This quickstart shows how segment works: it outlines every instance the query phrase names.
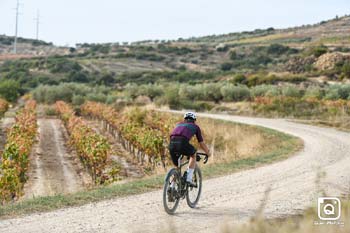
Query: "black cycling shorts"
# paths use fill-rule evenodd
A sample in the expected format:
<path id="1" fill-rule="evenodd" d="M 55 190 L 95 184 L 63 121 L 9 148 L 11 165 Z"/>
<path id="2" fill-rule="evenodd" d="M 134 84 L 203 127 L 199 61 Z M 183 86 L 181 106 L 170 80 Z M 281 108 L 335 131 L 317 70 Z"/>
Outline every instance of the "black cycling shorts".
<path id="1" fill-rule="evenodd" d="M 178 160 L 180 155 L 182 155 L 191 156 L 195 154 L 197 150 L 190 144 L 187 138 L 181 137 L 175 137 L 171 138 L 169 146 L 169 151 L 173 162 L 175 166 L 178 166 Z"/>

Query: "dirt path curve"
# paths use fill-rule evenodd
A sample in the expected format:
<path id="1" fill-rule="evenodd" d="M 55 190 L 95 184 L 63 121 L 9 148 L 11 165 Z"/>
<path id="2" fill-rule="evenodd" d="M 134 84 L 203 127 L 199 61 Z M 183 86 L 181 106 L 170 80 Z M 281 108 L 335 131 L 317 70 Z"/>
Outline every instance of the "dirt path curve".
<path id="1" fill-rule="evenodd" d="M 39 138 L 38 143 L 33 150 L 30 160 L 30 168 L 28 173 L 29 179 L 25 185 L 24 190 L 24 199 L 30 198 L 34 196 L 45 196 L 60 193 L 68 193 L 77 191 L 83 189 L 84 185 L 84 180 L 82 176 L 83 170 L 80 170 L 79 161 L 67 151 L 66 145 L 65 147 L 64 128 L 59 119 L 38 119 L 39 133 Z"/>
<path id="2" fill-rule="evenodd" d="M 254 215 L 264 196 L 265 189 L 272 187 L 264 212 L 267 217 L 279 217 L 290 214 L 298 213 L 308 206 L 315 205 L 318 195 L 317 186 L 315 180 L 320 169 L 328 174 L 320 185 L 329 195 L 336 196 L 342 193 L 336 186 L 349 190 L 350 176 L 350 134 L 332 129 L 299 124 L 277 119 L 266 119 L 239 117 L 220 115 L 205 115 L 210 117 L 236 121 L 246 123 L 265 126 L 298 136 L 304 140 L 305 146 L 303 150 L 286 160 L 254 169 L 244 171 L 223 177 L 207 180 L 203 184 L 203 194 L 197 209 L 189 209 L 182 200 L 176 216 L 169 216 L 164 213 L 162 205 L 162 191 L 158 191 L 90 204 L 83 206 L 59 210 L 48 213 L 36 214 L 24 217 L 0 222 L 0 232 L 163 232 L 171 228 L 178 232 L 220 232 L 224 223 L 233 224 L 246 221 Z"/>

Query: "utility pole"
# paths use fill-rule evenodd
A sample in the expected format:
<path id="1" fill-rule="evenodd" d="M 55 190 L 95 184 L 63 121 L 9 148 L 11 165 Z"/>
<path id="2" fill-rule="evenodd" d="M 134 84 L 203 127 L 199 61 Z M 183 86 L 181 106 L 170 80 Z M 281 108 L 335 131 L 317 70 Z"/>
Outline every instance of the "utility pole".
<path id="1" fill-rule="evenodd" d="M 15 55 L 17 52 L 17 43 L 18 27 L 18 22 L 19 8 L 19 4 L 20 6 L 19 0 L 17 0 L 16 9 L 15 7 L 16 13 L 16 19 L 15 32 L 14 45 L 14 49 L 13 51 Z"/>
<path id="2" fill-rule="evenodd" d="M 36 21 L 36 40 L 40 39 L 39 38 L 39 31 L 40 17 L 40 13 L 38 9 L 37 12 L 37 16 L 34 20 Z"/>

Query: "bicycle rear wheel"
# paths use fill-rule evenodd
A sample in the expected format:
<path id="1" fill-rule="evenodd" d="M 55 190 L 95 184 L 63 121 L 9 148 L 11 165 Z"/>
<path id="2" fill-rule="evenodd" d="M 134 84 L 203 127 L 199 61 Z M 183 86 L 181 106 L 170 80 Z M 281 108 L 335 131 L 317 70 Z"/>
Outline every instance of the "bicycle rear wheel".
<path id="1" fill-rule="evenodd" d="M 163 204 L 165 211 L 169 214 L 174 214 L 178 206 L 180 199 L 179 197 L 180 193 L 180 185 L 179 187 L 180 177 L 178 171 L 174 168 L 173 167 L 168 173 L 165 180 L 163 191 Z M 173 185 L 170 184 L 174 183 L 173 184 Z"/>
<path id="2" fill-rule="evenodd" d="M 196 167 L 193 176 L 193 182 L 197 185 L 194 187 L 188 187 L 187 189 L 186 199 L 187 203 L 190 208 L 194 208 L 197 204 L 200 198 L 201 193 L 202 189 L 202 174 L 200 169 L 196 164 Z"/>

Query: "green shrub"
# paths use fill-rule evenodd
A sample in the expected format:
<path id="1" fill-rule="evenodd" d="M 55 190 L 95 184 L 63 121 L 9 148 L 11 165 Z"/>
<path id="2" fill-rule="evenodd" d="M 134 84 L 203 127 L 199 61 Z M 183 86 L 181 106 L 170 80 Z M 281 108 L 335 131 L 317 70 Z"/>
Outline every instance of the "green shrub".
<path id="1" fill-rule="evenodd" d="M 301 90 L 297 87 L 293 85 L 284 85 L 286 86 L 282 86 L 281 91 L 282 95 L 288 97 L 293 97 L 297 98 L 302 96 L 302 94 Z"/>
<path id="2" fill-rule="evenodd" d="M 252 75 L 254 76 L 250 76 L 247 80 L 247 84 L 249 87 L 256 86 L 259 82 L 260 77 L 257 75 Z"/>
<path id="3" fill-rule="evenodd" d="M 117 96 L 113 95 L 107 95 L 106 102 L 106 104 L 112 104 L 116 102 L 117 98 Z"/>
<path id="4" fill-rule="evenodd" d="M 247 84 L 248 81 L 246 76 L 243 74 L 236 74 L 233 78 L 233 83 L 238 84 Z"/>
<path id="5" fill-rule="evenodd" d="M 170 108 L 175 109 L 179 109 L 181 106 L 180 101 L 179 90 L 178 86 L 175 86 L 168 88 L 164 95 L 165 101 L 169 106 Z"/>
<path id="6" fill-rule="evenodd" d="M 77 72 L 82 70 L 82 68 L 79 63 L 78 63 L 75 61 L 69 60 L 65 58 L 49 58 L 47 62 L 47 67 L 51 73 L 66 73 Z"/>
<path id="7" fill-rule="evenodd" d="M 337 88 L 328 88 L 327 90 L 326 88 L 324 99 L 329 100 L 336 100 L 340 98 L 340 95 Z"/>
<path id="8" fill-rule="evenodd" d="M 279 44 L 271 44 L 271 45 L 267 47 L 267 52 L 268 54 L 279 55 L 286 53 L 290 51 L 290 48 L 287 46 L 286 46 Z"/>
<path id="9" fill-rule="evenodd" d="M 339 84 L 335 85 L 332 85 L 326 88 L 325 91 L 325 97 L 323 97 L 327 100 L 348 99 L 350 98 L 350 84 Z"/>
<path id="10" fill-rule="evenodd" d="M 72 100 L 72 104 L 75 105 L 82 105 L 85 101 L 85 100 L 84 96 L 78 95 L 73 95 Z"/>
<path id="11" fill-rule="evenodd" d="M 203 84 L 202 89 L 202 94 L 203 100 L 212 101 L 216 102 L 217 104 L 223 98 L 221 92 L 220 93 L 221 85 L 220 83 L 209 83 L 207 84 Z"/>
<path id="12" fill-rule="evenodd" d="M 59 100 L 63 100 L 63 101 L 72 103 L 76 104 L 80 104 L 82 101 L 87 99 L 101 102 L 105 102 L 107 100 L 107 96 L 111 90 L 107 87 L 101 86 L 90 87 L 84 84 L 70 83 L 61 83 L 63 84 L 53 86 L 41 85 L 32 91 L 33 97 L 37 102 L 42 103 L 52 104 Z"/>
<path id="13" fill-rule="evenodd" d="M 0 96 L 10 102 L 12 102 L 16 101 L 19 96 L 20 96 L 21 92 L 20 84 L 16 81 L 12 80 L 5 80 L 0 82 Z"/>
<path id="14" fill-rule="evenodd" d="M 181 97 L 182 98 L 186 99 L 191 100 L 191 101 L 200 99 L 203 95 L 203 93 L 201 91 L 201 85 L 191 86 L 193 85 L 188 85 L 184 84 L 186 85 L 181 85 L 179 90 L 179 94 Z"/>
<path id="15" fill-rule="evenodd" d="M 107 99 L 107 96 L 105 94 L 101 93 L 88 93 L 86 97 L 87 100 L 96 102 L 100 102 L 105 103 Z"/>
<path id="16" fill-rule="evenodd" d="M 309 53 L 310 55 L 314 55 L 315 57 L 319 57 L 324 54 L 328 52 L 328 48 L 327 47 L 323 45 L 321 45 L 311 48 L 310 52 Z"/>
<path id="17" fill-rule="evenodd" d="M 254 97 L 260 97 L 264 96 L 269 97 L 281 95 L 280 94 L 278 87 L 273 85 L 260 85 L 252 87 L 251 91 L 251 95 Z"/>
<path id="18" fill-rule="evenodd" d="M 308 87 L 305 91 L 304 97 L 309 98 L 314 98 L 321 99 L 324 95 L 324 94 L 320 87 L 314 86 L 312 87 Z"/>
<path id="19" fill-rule="evenodd" d="M 220 90 L 224 100 L 227 101 L 236 101 L 249 100 L 251 96 L 249 88 L 246 86 L 236 86 L 232 84 L 228 84 L 223 86 L 222 85 L 221 90 Z"/>
<path id="20" fill-rule="evenodd" d="M 350 79 L 350 63 L 348 62 L 346 63 L 344 63 L 341 70 L 342 71 L 342 75 L 346 78 Z"/>
<path id="21" fill-rule="evenodd" d="M 233 51 L 230 51 L 230 59 L 232 60 L 236 60 L 238 57 L 237 52 L 235 50 L 231 50 Z"/>
<path id="22" fill-rule="evenodd" d="M 185 109 L 197 111 L 209 111 L 214 108 L 214 105 L 211 104 L 206 102 L 195 102 L 187 100 L 183 100 L 179 102 L 178 109 Z"/>
<path id="23" fill-rule="evenodd" d="M 233 64 L 228 62 L 224 62 L 226 63 L 221 64 L 220 69 L 224 71 L 228 71 L 232 69 L 233 68 Z"/>
<path id="24" fill-rule="evenodd" d="M 153 102 L 153 99 L 164 94 L 163 89 L 161 86 L 157 85 L 152 85 L 149 84 L 145 85 L 141 85 L 138 89 L 138 97 L 139 95 L 143 95 L 148 96 Z"/>
<path id="25" fill-rule="evenodd" d="M 73 71 L 68 74 L 68 81 L 71 82 L 85 83 L 89 82 L 89 78 L 87 73 L 82 71 Z"/>

